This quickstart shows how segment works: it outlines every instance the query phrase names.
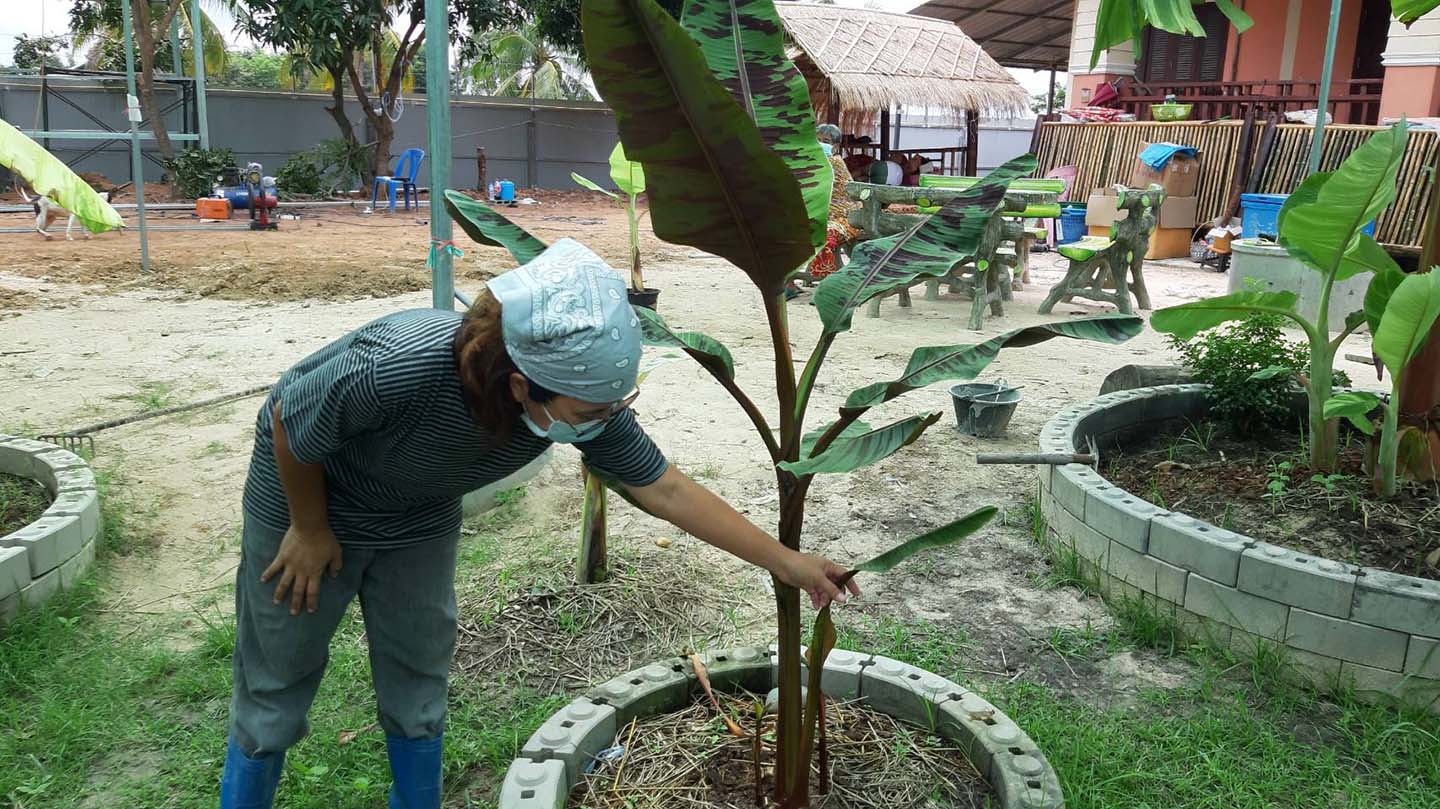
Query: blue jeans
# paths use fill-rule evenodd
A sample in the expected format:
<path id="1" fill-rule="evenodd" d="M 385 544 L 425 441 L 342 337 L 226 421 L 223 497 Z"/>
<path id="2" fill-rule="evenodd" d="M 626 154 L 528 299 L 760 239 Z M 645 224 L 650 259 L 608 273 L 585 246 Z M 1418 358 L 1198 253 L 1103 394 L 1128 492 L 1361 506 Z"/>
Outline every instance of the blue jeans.
<path id="1" fill-rule="evenodd" d="M 322 580 L 317 612 L 290 616 L 289 602 L 271 603 L 278 577 L 263 585 L 258 578 L 278 553 L 282 535 L 246 519 L 236 583 L 237 630 L 230 731 L 247 757 L 284 752 L 308 733 L 307 714 L 325 671 L 332 638 L 351 600 L 358 595 L 364 619 L 380 725 L 387 735 L 404 739 L 430 739 L 443 733 L 448 695 L 448 674 L 455 647 L 457 620 L 454 581 L 458 536 L 396 550 L 374 550 L 345 546 L 339 576 Z"/>

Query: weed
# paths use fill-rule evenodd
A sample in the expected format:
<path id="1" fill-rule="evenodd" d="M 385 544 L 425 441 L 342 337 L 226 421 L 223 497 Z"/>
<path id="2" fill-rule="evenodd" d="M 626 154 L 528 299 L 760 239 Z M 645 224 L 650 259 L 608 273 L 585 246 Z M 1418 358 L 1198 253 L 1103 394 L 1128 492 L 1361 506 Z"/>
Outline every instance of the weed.
<path id="1" fill-rule="evenodd" d="M 8 474 L 0 473 L 0 537 L 24 527 L 41 516 L 50 501 L 48 492 L 43 485 L 31 479 Z"/>
<path id="2" fill-rule="evenodd" d="M 219 457 L 230 453 L 230 447 L 223 442 L 218 440 L 211 440 L 199 453 L 199 457 Z"/>
<path id="3" fill-rule="evenodd" d="M 151 381 L 140 384 L 137 392 L 121 398 L 137 403 L 141 408 L 141 412 L 152 412 L 168 408 L 180 403 L 179 398 L 170 384 L 165 382 Z"/>
<path id="4" fill-rule="evenodd" d="M 1272 511 L 1277 507 L 1279 502 L 1290 489 L 1291 479 L 1290 475 L 1294 465 L 1291 461 L 1281 461 L 1270 465 L 1267 475 L 1266 493 L 1262 496 L 1272 502 Z"/>

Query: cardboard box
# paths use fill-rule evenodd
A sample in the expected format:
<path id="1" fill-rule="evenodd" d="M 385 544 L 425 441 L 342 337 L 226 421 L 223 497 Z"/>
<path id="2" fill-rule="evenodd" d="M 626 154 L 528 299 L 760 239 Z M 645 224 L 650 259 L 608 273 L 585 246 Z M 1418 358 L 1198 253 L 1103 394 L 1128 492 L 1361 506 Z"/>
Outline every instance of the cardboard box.
<path id="1" fill-rule="evenodd" d="M 1148 188 L 1152 183 L 1161 185 L 1170 197 L 1191 197 L 1196 194 L 1200 173 L 1200 162 L 1198 158 L 1191 158 L 1176 154 L 1160 172 L 1152 169 L 1137 157 L 1128 184 L 1132 188 Z M 1141 151 L 1148 147 L 1150 143 L 1141 143 Z"/>
<path id="2" fill-rule="evenodd" d="M 1113 188 L 1101 188 L 1093 190 L 1087 200 L 1086 217 L 1086 226 L 1103 226 L 1108 229 L 1117 219 L 1122 219 L 1129 213 L 1118 208 L 1118 198 Z M 1198 217 L 1198 197 L 1167 197 L 1161 206 L 1157 227 L 1163 229 L 1170 228 L 1194 230 Z"/>
<path id="3" fill-rule="evenodd" d="M 1145 259 L 1153 260 L 1188 257 L 1193 233 L 1193 229 L 1188 228 L 1159 228 L 1151 234 Z M 1088 226 L 1088 235 L 1108 238 L 1110 226 Z"/>

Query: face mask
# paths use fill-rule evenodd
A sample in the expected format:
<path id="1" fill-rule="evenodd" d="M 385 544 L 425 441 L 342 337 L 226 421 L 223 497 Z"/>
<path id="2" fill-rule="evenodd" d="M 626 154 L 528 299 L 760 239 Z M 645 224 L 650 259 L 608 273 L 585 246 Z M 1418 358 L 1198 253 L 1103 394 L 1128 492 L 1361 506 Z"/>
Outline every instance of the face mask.
<path id="1" fill-rule="evenodd" d="M 823 141 L 820 145 L 823 153 L 828 157 L 832 156 L 833 152 L 833 145 L 829 143 L 823 143 Z"/>
<path id="2" fill-rule="evenodd" d="M 526 426 L 535 436 L 562 444 L 572 444 L 591 440 L 598 437 L 604 430 L 606 422 L 598 420 L 575 425 L 555 418 L 542 404 L 542 410 L 550 420 L 549 429 L 543 429 L 522 409 L 521 417 Z"/>

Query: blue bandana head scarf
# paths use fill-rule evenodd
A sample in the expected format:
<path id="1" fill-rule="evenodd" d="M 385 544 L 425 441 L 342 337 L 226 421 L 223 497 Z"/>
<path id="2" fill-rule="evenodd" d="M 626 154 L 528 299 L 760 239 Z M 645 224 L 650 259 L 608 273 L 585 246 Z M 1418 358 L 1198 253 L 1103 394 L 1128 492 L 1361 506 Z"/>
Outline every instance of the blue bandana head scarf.
<path id="1" fill-rule="evenodd" d="M 508 354 L 524 376 L 550 391 L 589 403 L 604 404 L 622 399 L 635 388 L 641 351 L 640 325 L 628 301 L 626 282 L 595 253 L 572 239 L 562 239 L 529 263 L 492 279 L 487 285 L 502 307 L 502 334 Z"/>

